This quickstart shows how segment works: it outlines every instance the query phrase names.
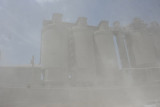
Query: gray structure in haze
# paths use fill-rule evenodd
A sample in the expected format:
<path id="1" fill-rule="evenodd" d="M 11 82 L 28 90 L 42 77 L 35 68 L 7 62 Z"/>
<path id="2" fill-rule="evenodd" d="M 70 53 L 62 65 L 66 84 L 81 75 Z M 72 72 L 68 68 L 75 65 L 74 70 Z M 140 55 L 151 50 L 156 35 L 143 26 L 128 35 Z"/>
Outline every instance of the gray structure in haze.
<path id="1" fill-rule="evenodd" d="M 126 107 L 159 106 L 160 102 L 160 47 L 160 27 L 158 23 L 154 22 L 147 26 L 142 20 L 135 18 L 132 23 L 125 27 L 122 27 L 118 21 L 114 23 L 113 27 L 110 27 L 107 21 L 101 21 L 98 26 L 89 26 L 87 23 L 87 19 L 83 17 L 78 18 L 77 23 L 72 23 L 62 22 L 62 14 L 54 14 L 53 19 L 51 20 L 46 20 L 43 22 L 41 52 L 41 65 L 34 65 L 34 58 L 32 56 L 31 65 L 25 66 L 4 66 L 0 67 L 0 97 L 0 106 L 3 107 L 76 107 L 107 107 L 105 106 L 117 107 L 121 106 Z"/>

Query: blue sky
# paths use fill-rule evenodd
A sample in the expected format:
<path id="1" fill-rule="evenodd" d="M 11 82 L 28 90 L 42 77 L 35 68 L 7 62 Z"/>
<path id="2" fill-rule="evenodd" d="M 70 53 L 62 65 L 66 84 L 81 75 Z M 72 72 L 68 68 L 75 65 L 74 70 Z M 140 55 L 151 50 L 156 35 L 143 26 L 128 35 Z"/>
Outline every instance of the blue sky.
<path id="1" fill-rule="evenodd" d="M 144 20 L 148 23 L 152 21 L 156 21 L 160 22 L 160 0 L 0 0 L 0 48 L 2 52 L 1 64 L 29 64 L 33 54 L 35 56 L 36 62 L 38 65 L 40 57 L 40 43 L 42 23 L 43 19 L 51 19 L 53 13 L 62 13 L 64 16 L 63 20 L 74 23 L 78 17 L 83 16 L 88 17 L 88 25 L 97 25 L 102 20 L 108 20 L 111 26 L 114 21 L 120 21 L 123 26 L 131 22 L 133 18 L 138 17 Z"/>

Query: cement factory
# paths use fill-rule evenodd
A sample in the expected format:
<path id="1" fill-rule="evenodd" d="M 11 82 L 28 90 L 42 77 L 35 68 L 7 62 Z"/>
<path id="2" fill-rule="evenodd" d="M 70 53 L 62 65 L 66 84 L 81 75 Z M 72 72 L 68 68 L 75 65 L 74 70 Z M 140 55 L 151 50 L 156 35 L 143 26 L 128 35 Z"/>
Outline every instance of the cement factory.
<path id="1" fill-rule="evenodd" d="M 136 18 L 129 24 L 125 26 L 121 26 L 117 20 L 111 27 L 107 21 L 101 21 L 98 26 L 91 26 L 87 24 L 87 18 L 81 16 L 75 23 L 63 22 L 62 15 L 57 13 L 53 15 L 52 20 L 43 20 L 43 27 L 41 33 L 41 51 L 40 64 L 38 65 L 34 64 L 34 56 L 32 57 L 31 64 L 20 66 L 0 66 L 0 107 L 160 107 L 160 26 L 156 21 L 149 24 L 146 24 L 143 20 Z"/>

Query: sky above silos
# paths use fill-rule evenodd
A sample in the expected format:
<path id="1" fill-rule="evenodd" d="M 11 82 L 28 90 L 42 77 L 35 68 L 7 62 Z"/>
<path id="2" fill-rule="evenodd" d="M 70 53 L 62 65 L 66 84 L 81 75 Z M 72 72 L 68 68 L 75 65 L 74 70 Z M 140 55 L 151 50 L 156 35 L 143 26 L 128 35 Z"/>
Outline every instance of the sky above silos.
<path id="1" fill-rule="evenodd" d="M 0 64 L 9 64 L 7 65 L 15 64 L 13 65 L 20 64 L 29 64 L 33 54 L 36 60 L 37 65 L 39 63 L 40 55 L 40 49 L 42 21 L 45 19 L 50 19 L 54 13 L 63 13 L 63 20 L 69 22 L 76 22 L 77 18 L 83 16 L 88 18 L 88 24 L 96 26 L 102 20 L 108 20 L 111 26 L 114 21 L 120 21 L 124 25 L 130 23 L 134 17 L 138 17 L 144 20 L 148 23 L 152 21 L 156 21 L 160 22 L 160 0 L 0 0 L 0 43 L 1 57 Z"/>

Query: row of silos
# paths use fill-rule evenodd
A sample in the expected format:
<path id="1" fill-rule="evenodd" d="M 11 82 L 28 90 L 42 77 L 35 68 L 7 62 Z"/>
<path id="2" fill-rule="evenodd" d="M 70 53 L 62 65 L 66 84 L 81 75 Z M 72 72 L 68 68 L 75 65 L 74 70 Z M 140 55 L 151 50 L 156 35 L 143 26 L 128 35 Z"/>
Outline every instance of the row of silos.
<path id="1" fill-rule="evenodd" d="M 115 75 L 113 71 L 118 71 L 116 70 L 124 68 L 147 67 L 158 67 L 158 60 L 156 50 L 153 42 L 153 38 L 148 32 L 145 27 L 137 24 L 133 25 L 135 22 L 129 26 L 125 28 L 121 27 L 118 22 L 114 23 L 113 27 L 109 27 L 108 22 L 102 20 L 98 27 L 94 26 L 89 26 L 87 23 L 87 19 L 83 17 L 79 18 L 75 24 L 71 23 L 67 23 L 62 21 L 62 15 L 58 14 L 55 14 L 52 20 L 48 21 L 44 21 L 42 33 L 41 59 L 41 63 L 44 68 L 51 69 L 55 69 L 53 75 L 57 76 L 56 71 L 59 75 L 64 74 L 64 77 L 72 79 L 81 77 L 79 81 L 83 81 L 86 77 L 86 81 L 92 77 L 94 78 L 98 75 L 104 76 L 104 77 L 108 76 L 108 78 L 113 78 Z M 135 26 L 140 26 L 137 30 Z"/>
<path id="2" fill-rule="evenodd" d="M 113 35 L 112 31 L 108 25 L 107 21 L 102 21 L 98 27 L 91 26 L 87 25 L 87 19 L 83 17 L 79 18 L 76 24 L 62 22 L 61 17 L 62 16 L 58 14 L 54 15 L 54 16 L 52 21 L 45 21 L 44 24 L 42 34 L 41 58 L 41 63 L 44 68 L 53 70 L 62 76 L 61 73 L 67 78 L 76 81 L 83 82 L 81 81 L 88 82 L 92 83 L 97 80 L 95 79 L 97 75 L 107 75 L 107 73 L 117 70 L 118 66 L 115 46 L 114 45 Z M 109 77 L 112 78 L 111 74 Z M 52 74 L 56 75 L 55 73 Z"/>

